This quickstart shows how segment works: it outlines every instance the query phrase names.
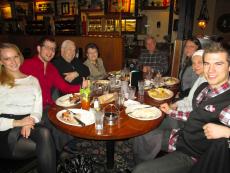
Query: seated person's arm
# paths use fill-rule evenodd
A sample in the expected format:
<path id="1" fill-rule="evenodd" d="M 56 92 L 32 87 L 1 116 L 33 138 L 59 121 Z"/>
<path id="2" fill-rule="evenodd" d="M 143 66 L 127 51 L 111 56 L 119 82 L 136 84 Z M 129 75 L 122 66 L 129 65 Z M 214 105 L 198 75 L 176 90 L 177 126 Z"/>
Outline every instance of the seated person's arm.
<path id="1" fill-rule="evenodd" d="M 174 110 L 167 104 L 169 103 L 164 103 L 160 105 L 160 107 L 161 111 L 162 111 L 167 114 L 171 117 L 175 119 L 183 121 L 187 121 L 188 118 L 190 114 L 190 112 L 186 111 L 180 111 Z M 174 107 L 176 106 L 174 105 L 173 105 Z"/>
<path id="2" fill-rule="evenodd" d="M 73 65 L 74 65 L 76 70 L 72 72 L 64 73 L 65 77 L 65 80 L 71 83 L 72 81 L 73 83 L 75 79 L 80 76 L 83 77 L 88 77 L 90 74 L 89 68 L 80 61 L 81 60 L 75 59 L 75 61 Z"/>
<path id="3" fill-rule="evenodd" d="M 101 69 L 103 78 L 106 78 L 107 76 L 107 75 L 103 62 L 102 58 L 101 60 L 100 58 L 101 62 L 101 66 L 102 68 Z"/>
<path id="4" fill-rule="evenodd" d="M 89 68 L 79 60 L 77 63 L 77 72 L 78 72 L 80 76 L 84 77 L 88 77 L 90 74 Z"/>
<path id="5" fill-rule="evenodd" d="M 79 85 L 71 85 L 66 82 L 65 81 L 60 75 L 55 67 L 53 65 L 54 70 L 53 68 L 53 83 L 55 87 L 59 89 L 62 93 L 72 93 L 77 92 L 79 91 L 81 86 Z"/>
<path id="6" fill-rule="evenodd" d="M 65 75 L 64 79 L 70 83 L 76 78 L 80 75 L 79 74 L 77 71 L 72 71 L 74 72 L 63 73 L 64 77 Z"/>
<path id="7" fill-rule="evenodd" d="M 40 122 L 42 115 L 43 108 L 42 107 L 42 95 L 40 86 L 38 81 L 36 80 L 34 80 L 33 87 L 34 87 L 34 91 L 35 99 L 34 101 L 32 110 L 30 115 L 34 120 L 35 124 L 36 123 Z"/>
<path id="8" fill-rule="evenodd" d="M 209 123 L 203 126 L 205 137 L 206 135 L 207 139 L 211 139 L 226 138 L 230 138 L 230 128 L 226 126 L 222 125 L 218 125 L 213 123 Z"/>

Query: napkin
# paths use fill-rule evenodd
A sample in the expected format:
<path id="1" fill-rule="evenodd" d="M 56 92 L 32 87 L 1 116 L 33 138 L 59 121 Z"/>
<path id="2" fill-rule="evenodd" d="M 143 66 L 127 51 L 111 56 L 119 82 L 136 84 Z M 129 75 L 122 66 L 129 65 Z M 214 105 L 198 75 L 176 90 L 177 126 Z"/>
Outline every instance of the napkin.
<path id="1" fill-rule="evenodd" d="M 104 104 L 109 103 L 116 100 L 114 99 L 117 97 L 117 93 L 108 93 L 110 94 L 106 94 L 98 97 L 98 99 L 100 103 L 100 104 Z"/>

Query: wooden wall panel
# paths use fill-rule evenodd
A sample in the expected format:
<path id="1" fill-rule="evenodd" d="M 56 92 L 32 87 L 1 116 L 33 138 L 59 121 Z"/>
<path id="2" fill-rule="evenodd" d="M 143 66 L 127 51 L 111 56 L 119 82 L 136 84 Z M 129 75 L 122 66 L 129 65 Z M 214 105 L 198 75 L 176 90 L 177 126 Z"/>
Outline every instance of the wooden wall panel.
<path id="1" fill-rule="evenodd" d="M 61 45 L 62 41 L 68 39 L 72 40 L 76 43 L 77 47 L 84 49 L 87 44 L 91 42 L 97 44 L 99 48 L 100 52 L 100 57 L 103 59 L 105 67 L 107 71 L 119 70 L 123 67 L 122 66 L 124 59 L 124 53 L 123 38 L 119 37 L 107 37 L 87 36 L 81 36 L 83 37 L 75 36 L 55 36 L 55 39 L 59 46 Z M 25 36 L 13 35 L 9 35 L 9 41 L 18 45 L 21 50 L 23 50 L 26 48 L 31 48 L 33 54 L 37 53 L 36 52 L 36 44 L 37 42 L 40 38 L 40 36 Z"/>
<path id="2" fill-rule="evenodd" d="M 0 43 L 3 42 L 8 42 L 8 36 L 6 35 L 0 35 Z"/>

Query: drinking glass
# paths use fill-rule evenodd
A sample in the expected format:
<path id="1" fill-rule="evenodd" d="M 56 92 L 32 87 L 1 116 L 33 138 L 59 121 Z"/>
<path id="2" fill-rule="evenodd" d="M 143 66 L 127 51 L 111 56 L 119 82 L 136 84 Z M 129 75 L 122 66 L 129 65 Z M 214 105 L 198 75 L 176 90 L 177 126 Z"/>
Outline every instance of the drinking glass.
<path id="1" fill-rule="evenodd" d="M 142 79 L 141 81 L 138 81 L 138 100 L 140 103 L 144 103 L 144 89 L 145 83 Z"/>
<path id="2" fill-rule="evenodd" d="M 121 111 L 122 108 L 124 104 L 125 98 L 123 94 L 119 92 L 115 101 L 115 103 L 119 111 Z"/>
<path id="3" fill-rule="evenodd" d="M 135 99 L 136 87 L 134 86 L 129 86 L 129 89 L 128 98 L 132 100 Z"/>
<path id="4" fill-rule="evenodd" d="M 111 88 L 115 88 L 116 86 L 116 77 L 114 76 L 110 77 L 109 76 L 110 86 Z"/>
<path id="5" fill-rule="evenodd" d="M 98 132 L 102 130 L 103 130 L 104 118 L 104 112 L 102 111 L 95 111 L 94 115 L 95 119 L 95 130 Z"/>
<path id="6" fill-rule="evenodd" d="M 144 81 L 142 80 L 140 81 L 138 81 L 138 95 L 144 95 Z"/>
<path id="7" fill-rule="evenodd" d="M 90 106 L 90 95 L 88 94 L 84 94 L 84 93 L 80 95 L 81 103 L 81 108 L 87 110 L 89 110 Z"/>
<path id="8" fill-rule="evenodd" d="M 128 81 L 121 81 L 121 94 L 126 95 L 128 92 Z"/>

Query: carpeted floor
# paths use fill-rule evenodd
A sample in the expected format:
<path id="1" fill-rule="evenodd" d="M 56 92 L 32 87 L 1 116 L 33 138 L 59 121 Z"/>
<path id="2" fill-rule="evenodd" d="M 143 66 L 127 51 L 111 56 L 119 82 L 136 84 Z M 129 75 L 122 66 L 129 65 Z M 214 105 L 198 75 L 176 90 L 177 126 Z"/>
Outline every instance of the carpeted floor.
<path id="1" fill-rule="evenodd" d="M 105 165 L 106 165 L 106 145 L 105 141 L 96 141 L 90 140 L 78 139 L 73 143 L 72 141 L 71 146 L 76 145 L 75 151 L 80 154 L 89 156 L 93 159 L 94 163 L 93 168 L 94 166 L 94 172 L 97 173 L 128 173 L 132 170 L 134 166 L 134 162 L 132 148 L 132 144 L 130 140 L 118 141 L 115 142 L 115 152 L 114 161 L 115 165 L 113 170 L 107 170 Z"/>

